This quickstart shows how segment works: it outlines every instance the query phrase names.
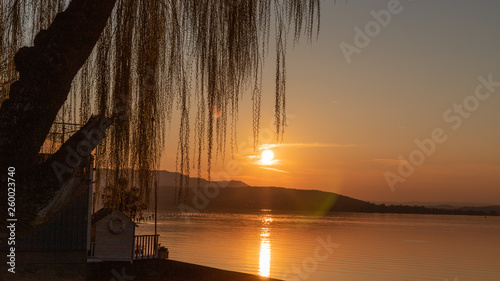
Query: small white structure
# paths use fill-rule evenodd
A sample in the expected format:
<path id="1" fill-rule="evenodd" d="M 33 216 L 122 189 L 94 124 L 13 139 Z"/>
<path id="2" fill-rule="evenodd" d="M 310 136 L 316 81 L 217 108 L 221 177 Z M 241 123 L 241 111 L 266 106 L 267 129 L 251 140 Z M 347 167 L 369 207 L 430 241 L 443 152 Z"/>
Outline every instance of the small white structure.
<path id="1" fill-rule="evenodd" d="M 91 251 L 90 255 L 92 259 L 99 260 L 126 261 L 132 261 L 134 257 L 135 231 L 136 224 L 127 216 L 123 213 L 119 211 L 114 211 L 104 208 L 96 212 L 92 217 L 91 242 Z"/>

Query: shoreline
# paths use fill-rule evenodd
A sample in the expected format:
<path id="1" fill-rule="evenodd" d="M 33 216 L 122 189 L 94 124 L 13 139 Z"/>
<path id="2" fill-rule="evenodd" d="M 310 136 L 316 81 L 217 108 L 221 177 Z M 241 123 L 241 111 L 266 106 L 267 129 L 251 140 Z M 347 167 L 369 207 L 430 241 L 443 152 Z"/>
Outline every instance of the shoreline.
<path id="1" fill-rule="evenodd" d="M 47 280 L 56 281 L 82 280 L 93 281 L 128 280 L 141 281 L 221 281 L 282 281 L 277 279 L 263 277 L 256 275 L 221 269 L 168 259 L 151 259 L 149 260 L 137 260 L 132 263 L 130 262 L 111 261 L 80 264 L 66 264 L 62 263 L 54 264 L 31 264 L 26 266 L 18 267 L 16 274 L 8 273 L 2 264 L 2 272 L 0 275 L 0 280 L 25 281 L 43 281 Z"/>
<path id="2" fill-rule="evenodd" d="M 137 260 L 132 263 L 124 262 L 106 262 L 95 264 L 87 263 L 87 280 L 106 281 L 110 280 L 118 274 L 125 274 L 131 277 L 134 276 L 136 281 L 164 281 L 168 280 L 185 281 L 195 280 L 200 281 L 268 281 L 281 281 L 277 279 L 268 278 L 255 275 L 205 266 L 183 262 L 167 259 L 156 259 L 152 260 Z"/>

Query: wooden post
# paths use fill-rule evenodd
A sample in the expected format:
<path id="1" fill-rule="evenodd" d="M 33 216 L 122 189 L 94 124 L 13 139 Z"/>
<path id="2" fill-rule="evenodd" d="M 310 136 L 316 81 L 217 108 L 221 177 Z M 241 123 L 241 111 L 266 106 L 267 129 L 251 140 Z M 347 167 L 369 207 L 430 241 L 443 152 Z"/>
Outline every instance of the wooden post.
<path id="1" fill-rule="evenodd" d="M 157 234 L 157 206 L 158 190 L 158 182 L 159 181 L 155 180 L 155 210 L 155 237 Z"/>

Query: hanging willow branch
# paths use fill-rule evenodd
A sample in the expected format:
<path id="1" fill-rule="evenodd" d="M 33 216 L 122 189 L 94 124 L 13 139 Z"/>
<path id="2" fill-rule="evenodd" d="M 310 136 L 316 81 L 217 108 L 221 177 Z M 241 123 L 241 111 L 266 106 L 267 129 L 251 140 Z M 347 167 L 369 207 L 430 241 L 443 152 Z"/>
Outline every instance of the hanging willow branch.
<path id="1" fill-rule="evenodd" d="M 282 135 L 286 122 L 285 85 L 286 81 L 285 62 L 287 39 L 290 29 L 296 42 L 302 34 L 312 39 L 315 21 L 319 31 L 319 0 L 117 0 L 112 13 L 92 53 L 74 80 L 70 93 L 56 120 L 61 122 L 82 123 L 92 115 L 111 116 L 114 121 L 111 131 L 97 150 L 97 165 L 102 173 L 98 182 L 105 182 L 97 192 L 108 197 L 116 192 L 118 180 L 126 178 L 131 185 L 137 186 L 141 200 L 147 201 L 154 178 L 153 171 L 157 169 L 165 141 L 166 122 L 170 120 L 175 106 L 181 113 L 177 165 L 180 172 L 190 175 L 190 154 L 200 177 L 205 154 L 209 175 L 213 157 L 225 154 L 228 130 L 231 143 L 231 149 L 235 149 L 239 100 L 243 92 L 249 90 L 252 96 L 254 147 L 258 145 L 259 120 L 262 89 L 262 70 L 269 43 L 271 26 L 275 26 L 276 52 L 276 130 L 278 137 Z M 32 45 L 36 34 L 49 26 L 56 14 L 68 6 L 70 0 L 2 0 L 0 4 L 0 103 L 7 99 L 11 83 L 18 78 L 13 59 L 15 53 L 22 45 Z M 194 135 L 191 135 L 190 104 L 193 95 L 197 111 L 194 123 Z M 196 139 L 194 145 L 190 145 L 192 138 Z M 86 19 L 90 26 L 93 19 Z M 188 183 L 184 177 L 181 183 Z"/>

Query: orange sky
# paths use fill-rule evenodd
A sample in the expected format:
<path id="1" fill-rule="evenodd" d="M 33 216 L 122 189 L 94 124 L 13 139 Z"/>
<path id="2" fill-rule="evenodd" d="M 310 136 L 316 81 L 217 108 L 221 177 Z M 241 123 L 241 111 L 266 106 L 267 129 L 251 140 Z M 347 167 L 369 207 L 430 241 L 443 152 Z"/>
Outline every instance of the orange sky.
<path id="1" fill-rule="evenodd" d="M 229 153 L 224 167 L 219 159 L 213 169 L 213 175 L 230 175 L 230 179 L 240 180 L 253 185 L 269 185 L 330 191 L 365 200 L 379 201 L 476 202 L 500 204 L 500 82 L 500 37 L 498 33 L 500 5 L 499 1 L 401 1 L 397 14 L 391 14 L 391 20 L 372 37 L 369 43 L 347 59 L 340 46 L 343 42 L 356 47 L 356 27 L 363 29 L 374 21 L 373 13 L 382 14 L 386 10 L 388 1 L 348 1 L 348 4 L 323 2 L 320 39 L 309 46 L 304 40 L 294 48 L 290 45 L 287 58 L 287 108 L 289 123 L 282 143 L 272 148 L 276 161 L 271 165 L 262 165 L 252 155 L 251 100 L 247 94 L 241 102 L 238 129 L 238 141 L 239 151 L 234 154 L 234 161 Z M 274 100 L 273 51 L 265 69 L 260 144 L 275 145 L 273 121 Z M 178 121 L 174 118 L 161 168 L 175 172 L 175 155 Z M 401 163 L 411 164 L 415 171 L 411 174 L 397 171 Z M 419 147 L 416 142 L 425 142 L 427 146 Z"/>

